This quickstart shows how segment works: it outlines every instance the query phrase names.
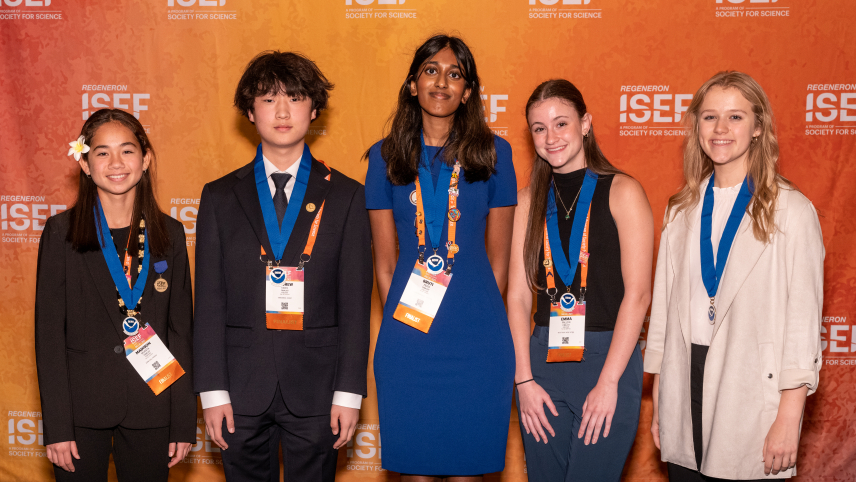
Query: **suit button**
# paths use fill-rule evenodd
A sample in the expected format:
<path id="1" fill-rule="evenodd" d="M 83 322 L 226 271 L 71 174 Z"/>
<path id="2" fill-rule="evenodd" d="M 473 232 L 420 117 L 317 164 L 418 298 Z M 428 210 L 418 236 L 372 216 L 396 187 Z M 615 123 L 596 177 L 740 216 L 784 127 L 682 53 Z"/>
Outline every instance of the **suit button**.
<path id="1" fill-rule="evenodd" d="M 773 377 L 774 376 L 770 373 L 769 375 L 768 373 L 768 379 L 772 379 Z"/>
<path id="2" fill-rule="evenodd" d="M 122 346 L 118 345 L 114 347 L 114 352 L 117 354 L 119 354 L 123 352 L 124 351 Z"/>

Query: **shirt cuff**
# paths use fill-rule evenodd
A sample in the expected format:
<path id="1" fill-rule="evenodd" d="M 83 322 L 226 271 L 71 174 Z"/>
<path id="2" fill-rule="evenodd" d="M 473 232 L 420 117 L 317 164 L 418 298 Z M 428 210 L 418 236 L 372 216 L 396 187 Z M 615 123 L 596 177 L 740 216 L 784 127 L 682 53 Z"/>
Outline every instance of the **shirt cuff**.
<path id="1" fill-rule="evenodd" d="M 655 374 L 659 374 L 661 370 L 662 361 L 663 357 L 663 353 L 654 351 L 650 349 L 646 349 L 643 361 L 643 371 L 648 373 Z"/>
<path id="2" fill-rule="evenodd" d="M 362 395 L 339 391 L 335 391 L 333 397 L 332 405 L 337 405 L 348 408 L 357 409 L 361 409 Z"/>
<path id="3" fill-rule="evenodd" d="M 199 394 L 201 403 L 203 409 L 206 409 L 231 403 L 229 392 L 225 390 L 215 390 L 213 391 L 202 392 Z"/>

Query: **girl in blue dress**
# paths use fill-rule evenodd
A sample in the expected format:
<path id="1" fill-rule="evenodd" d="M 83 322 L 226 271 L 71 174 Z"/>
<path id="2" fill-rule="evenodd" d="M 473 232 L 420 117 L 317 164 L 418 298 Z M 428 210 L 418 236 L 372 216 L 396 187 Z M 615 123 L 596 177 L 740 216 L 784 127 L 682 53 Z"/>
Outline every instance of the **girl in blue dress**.
<path id="1" fill-rule="evenodd" d="M 514 351 L 502 296 L 506 286 L 512 224 L 516 199 L 516 178 L 509 144 L 489 131 L 479 97 L 480 84 L 473 56 L 462 39 L 441 35 L 430 38 L 417 51 L 399 92 L 398 105 L 387 137 L 370 148 L 365 200 L 370 217 L 377 281 L 384 314 L 374 357 L 384 469 L 402 473 L 402 482 L 430 481 L 439 478 L 460 482 L 481 480 L 483 474 L 504 469 L 514 370 Z"/>

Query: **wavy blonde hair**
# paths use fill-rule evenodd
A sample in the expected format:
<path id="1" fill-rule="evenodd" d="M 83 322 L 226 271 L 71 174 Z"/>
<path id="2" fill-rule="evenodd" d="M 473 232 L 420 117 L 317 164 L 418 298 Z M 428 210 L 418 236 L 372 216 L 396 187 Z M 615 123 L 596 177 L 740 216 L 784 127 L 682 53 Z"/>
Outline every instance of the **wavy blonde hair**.
<path id="1" fill-rule="evenodd" d="M 712 88 L 735 89 L 751 104 L 756 126 L 761 128 L 761 134 L 752 140 L 748 151 L 747 172 L 754 186 L 752 201 L 747 208 L 753 224 L 753 233 L 756 239 L 763 242 L 768 241 L 776 230 L 774 219 L 778 194 L 781 188 L 795 189 L 794 185 L 778 172 L 779 147 L 775 131 L 774 119 L 769 99 L 760 85 L 749 74 L 733 71 L 724 71 L 718 73 L 702 85 L 695 94 L 688 108 L 684 122 L 687 131 L 684 143 L 683 158 L 684 186 L 678 193 L 670 197 L 666 212 L 666 224 L 672 221 L 677 214 L 696 205 L 701 198 L 700 185 L 713 171 L 713 162 L 704 151 L 699 141 L 698 115 L 706 95 Z"/>

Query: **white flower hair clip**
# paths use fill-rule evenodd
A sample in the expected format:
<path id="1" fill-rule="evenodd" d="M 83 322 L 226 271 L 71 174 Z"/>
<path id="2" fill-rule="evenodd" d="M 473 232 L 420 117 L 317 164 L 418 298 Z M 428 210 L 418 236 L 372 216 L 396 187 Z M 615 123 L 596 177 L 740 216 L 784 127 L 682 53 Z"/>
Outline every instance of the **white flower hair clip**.
<path id="1" fill-rule="evenodd" d="M 75 161 L 79 161 L 82 154 L 89 153 L 90 147 L 84 143 L 85 138 L 82 134 L 77 140 L 69 143 L 70 148 L 67 155 L 74 157 Z"/>

